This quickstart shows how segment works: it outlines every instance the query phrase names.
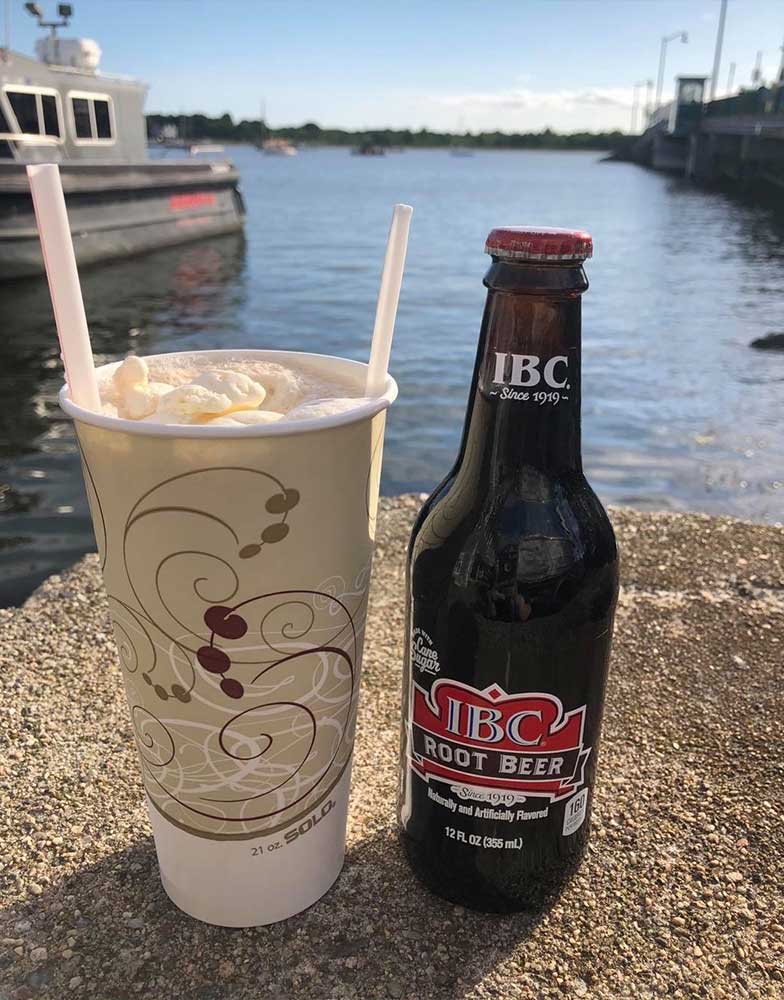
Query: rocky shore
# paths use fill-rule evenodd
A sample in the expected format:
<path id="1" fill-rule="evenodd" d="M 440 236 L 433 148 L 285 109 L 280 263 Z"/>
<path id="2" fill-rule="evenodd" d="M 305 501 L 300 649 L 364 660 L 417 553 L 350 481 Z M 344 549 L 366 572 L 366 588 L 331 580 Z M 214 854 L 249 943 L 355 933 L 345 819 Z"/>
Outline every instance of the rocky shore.
<path id="1" fill-rule="evenodd" d="M 409 872 L 396 841 L 395 824 L 405 545 L 419 497 L 383 500 L 370 609 L 346 865 L 333 891 L 303 915 L 273 927 L 231 931 L 200 924 L 178 913 L 161 889 L 96 557 L 87 557 L 71 570 L 46 582 L 21 609 L 0 611 L 1 837 L 0 1000 L 91 998 L 98 1000 L 377 1000 L 538 1000 L 542 998 L 781 998 L 784 994 L 784 909 L 781 880 L 784 838 L 782 669 L 784 665 L 784 533 L 780 529 L 700 516 L 613 511 L 623 556 L 623 581 L 606 713 L 591 850 L 578 875 L 550 911 L 538 917 L 487 917 L 439 901 L 421 889 Z"/>

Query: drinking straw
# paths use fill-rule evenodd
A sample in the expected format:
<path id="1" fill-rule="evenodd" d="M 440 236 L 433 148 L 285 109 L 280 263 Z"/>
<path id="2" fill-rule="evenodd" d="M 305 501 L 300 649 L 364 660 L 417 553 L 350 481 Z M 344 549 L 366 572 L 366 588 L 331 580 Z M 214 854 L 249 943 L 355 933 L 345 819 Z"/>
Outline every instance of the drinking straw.
<path id="1" fill-rule="evenodd" d="M 406 255 L 410 222 L 414 208 L 405 204 L 395 204 L 386 249 L 376 313 L 366 384 L 366 396 L 382 396 L 385 388 L 395 322 Z"/>
<path id="2" fill-rule="evenodd" d="M 59 169 L 56 164 L 27 165 L 28 175 L 64 367 L 72 401 L 78 406 L 97 412 L 102 411 L 94 363 Z"/>

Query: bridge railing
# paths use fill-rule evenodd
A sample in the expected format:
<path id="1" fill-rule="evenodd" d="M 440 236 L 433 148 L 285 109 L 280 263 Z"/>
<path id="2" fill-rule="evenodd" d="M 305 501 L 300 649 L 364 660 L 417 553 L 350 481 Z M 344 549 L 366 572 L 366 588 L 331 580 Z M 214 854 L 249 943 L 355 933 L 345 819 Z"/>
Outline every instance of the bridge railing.
<path id="1" fill-rule="evenodd" d="M 736 95 L 713 101 L 706 105 L 704 113 L 706 117 L 717 117 L 726 118 L 743 115 L 757 115 L 781 113 L 784 109 L 784 88 L 780 87 L 771 88 L 767 87 L 762 87 L 755 90 L 743 91 Z"/>
<path id="2" fill-rule="evenodd" d="M 648 128 L 664 123 L 669 126 L 674 108 L 674 102 L 669 102 L 660 106 L 652 111 L 648 118 Z"/>

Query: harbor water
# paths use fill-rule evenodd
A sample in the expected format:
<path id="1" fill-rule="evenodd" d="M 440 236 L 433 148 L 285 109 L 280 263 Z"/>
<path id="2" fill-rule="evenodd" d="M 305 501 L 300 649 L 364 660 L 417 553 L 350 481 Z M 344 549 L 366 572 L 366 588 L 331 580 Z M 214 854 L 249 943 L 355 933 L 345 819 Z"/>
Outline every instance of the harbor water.
<path id="1" fill-rule="evenodd" d="M 245 235 L 188 245 L 84 271 L 85 306 L 99 363 L 126 355 L 201 348 L 286 348 L 366 359 L 391 204 L 405 200 L 416 207 L 391 366 L 401 392 L 389 418 L 382 491 L 429 490 L 446 471 L 456 453 L 483 305 L 484 237 L 497 224 L 583 226 L 595 236 L 595 258 L 587 266 L 591 287 L 583 301 L 583 435 L 586 472 L 604 501 L 647 509 L 706 511 L 772 523 L 784 521 L 784 435 L 780 429 L 784 389 L 784 352 L 750 350 L 751 339 L 784 329 L 784 222 L 765 208 L 749 206 L 629 164 L 601 163 L 599 153 L 487 152 L 456 158 L 447 151 L 415 151 L 372 158 L 352 157 L 343 149 L 303 150 L 297 157 L 268 157 L 244 146 L 230 151 L 242 175 L 248 214 Z M 34 279 L 0 286 L 0 605 L 17 604 L 46 576 L 72 563 L 94 543 L 73 433 L 55 401 L 62 373 L 46 281 Z"/>

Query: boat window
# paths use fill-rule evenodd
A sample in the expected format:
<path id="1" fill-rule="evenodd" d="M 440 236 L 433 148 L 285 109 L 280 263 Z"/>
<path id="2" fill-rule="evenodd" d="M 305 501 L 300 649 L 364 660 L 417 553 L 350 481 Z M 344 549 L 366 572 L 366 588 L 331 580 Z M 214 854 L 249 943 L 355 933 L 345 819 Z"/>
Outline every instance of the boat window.
<path id="1" fill-rule="evenodd" d="M 703 99 L 704 85 L 703 81 L 682 81 L 679 83 L 678 98 L 678 104 L 702 103 Z"/>
<path id="2" fill-rule="evenodd" d="M 48 94 L 42 94 L 41 99 L 43 115 L 44 134 L 57 138 L 61 138 L 56 98 L 52 95 Z"/>
<path id="3" fill-rule="evenodd" d="M 111 120 L 108 101 L 102 100 L 95 100 L 94 105 L 96 132 L 97 139 L 112 139 Z"/>
<path id="4" fill-rule="evenodd" d="M 18 124 L 20 132 L 32 135 L 40 134 L 36 98 L 35 93 L 8 90 L 7 95 Z"/>
<path id="5" fill-rule="evenodd" d="M 55 90 L 18 85 L 13 85 L 2 88 L 13 113 L 10 117 L 0 109 L 0 134 L 5 134 L 21 138 L 39 136 L 44 136 L 48 139 L 60 140 L 62 136 L 60 117 L 59 98 Z"/>
<path id="6" fill-rule="evenodd" d="M 112 106 L 111 98 L 106 95 L 75 91 L 70 93 L 72 116 L 75 141 L 85 143 L 109 143 L 114 141 Z"/>
<path id="7" fill-rule="evenodd" d="M 81 98 L 72 98 L 72 105 L 76 138 L 89 139 L 93 138 L 91 125 L 89 103 L 87 99 Z"/>

